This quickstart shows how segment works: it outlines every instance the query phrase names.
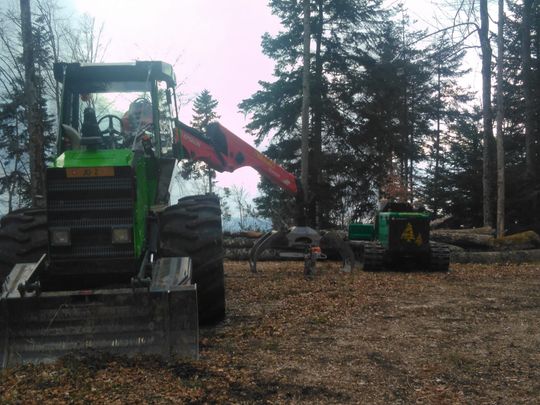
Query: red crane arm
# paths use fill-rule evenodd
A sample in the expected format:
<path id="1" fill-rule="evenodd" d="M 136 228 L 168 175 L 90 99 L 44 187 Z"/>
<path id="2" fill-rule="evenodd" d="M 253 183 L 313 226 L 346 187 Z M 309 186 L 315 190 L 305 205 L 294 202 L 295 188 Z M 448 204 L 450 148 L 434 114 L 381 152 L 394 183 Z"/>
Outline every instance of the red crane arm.
<path id="1" fill-rule="evenodd" d="M 213 169 L 222 172 L 232 172 L 241 167 L 248 166 L 253 168 L 273 183 L 295 195 L 298 193 L 297 181 L 296 177 L 268 158 L 219 123 L 212 123 L 208 125 L 206 135 L 202 132 L 177 121 L 176 133 L 174 141 L 176 151 L 180 150 L 180 144 L 186 157 L 196 161 L 203 161 Z"/>

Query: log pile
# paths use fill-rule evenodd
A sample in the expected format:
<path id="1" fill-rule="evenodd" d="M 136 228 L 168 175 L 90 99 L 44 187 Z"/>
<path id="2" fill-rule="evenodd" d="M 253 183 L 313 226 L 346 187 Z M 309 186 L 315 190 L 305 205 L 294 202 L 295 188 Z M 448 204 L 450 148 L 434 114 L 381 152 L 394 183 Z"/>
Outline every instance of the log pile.
<path id="1" fill-rule="evenodd" d="M 455 230 L 451 229 L 442 229 L 432 230 L 430 236 L 431 240 L 442 243 L 458 246 L 465 249 L 473 251 L 507 251 L 536 249 L 540 247 L 540 237 L 533 231 L 527 231 L 500 238 L 495 237 L 493 229 L 489 227 L 482 228 L 460 229 Z"/>
<path id="2" fill-rule="evenodd" d="M 465 249 L 490 250 L 493 248 L 493 243 L 494 237 L 492 228 L 488 227 L 482 228 L 460 229 L 435 229 L 430 232 L 430 239 L 433 241 L 461 247 Z"/>
<path id="3" fill-rule="evenodd" d="M 488 227 L 481 228 L 461 229 L 441 229 L 431 230 L 430 239 L 436 242 L 447 244 L 450 249 L 452 262 L 457 263 L 516 263 L 540 261 L 540 237 L 533 231 L 527 231 L 500 238 L 495 238 L 493 229 Z M 239 233 L 225 233 L 223 241 L 225 259 L 243 261 L 249 259 L 249 251 L 257 240 L 262 234 L 258 232 L 241 232 Z M 280 260 L 277 250 L 269 249 L 261 254 L 258 260 Z"/>
<path id="4" fill-rule="evenodd" d="M 258 232 L 240 232 L 238 233 L 228 233 L 224 234 L 223 238 L 224 258 L 231 260 L 249 260 L 249 251 L 262 234 Z M 271 248 L 261 253 L 257 260 L 273 260 L 277 259 L 277 252 Z"/>
<path id="5" fill-rule="evenodd" d="M 495 238 L 495 231 L 489 227 L 482 228 L 460 229 L 436 229 L 431 231 L 430 238 L 434 241 L 447 244 L 451 247 L 451 262 L 458 263 L 514 263 L 533 262 L 540 261 L 540 238 L 536 232 L 532 231 L 527 231 L 518 233 L 500 238 Z"/>

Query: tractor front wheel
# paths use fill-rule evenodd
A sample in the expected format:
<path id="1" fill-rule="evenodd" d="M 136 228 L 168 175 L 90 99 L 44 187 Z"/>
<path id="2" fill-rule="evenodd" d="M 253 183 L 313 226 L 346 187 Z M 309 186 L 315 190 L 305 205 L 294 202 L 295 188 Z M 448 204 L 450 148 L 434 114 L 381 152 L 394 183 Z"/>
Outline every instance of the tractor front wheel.
<path id="1" fill-rule="evenodd" d="M 15 264 L 22 263 L 30 263 L 37 262 L 42 255 L 47 252 L 48 237 L 46 211 L 44 209 L 30 208 L 24 208 L 12 212 L 4 216 L 0 221 L 0 286 L 11 271 Z"/>
<path id="2" fill-rule="evenodd" d="M 221 212 L 218 196 L 213 195 L 201 195 L 182 198 L 178 203 L 167 208 L 160 214 L 160 221 L 161 255 L 166 257 L 177 256 L 187 256 L 192 258 L 192 281 L 197 284 L 197 290 L 199 313 L 199 323 L 204 324 L 210 324 L 218 322 L 225 317 L 225 298 L 222 237 Z"/>

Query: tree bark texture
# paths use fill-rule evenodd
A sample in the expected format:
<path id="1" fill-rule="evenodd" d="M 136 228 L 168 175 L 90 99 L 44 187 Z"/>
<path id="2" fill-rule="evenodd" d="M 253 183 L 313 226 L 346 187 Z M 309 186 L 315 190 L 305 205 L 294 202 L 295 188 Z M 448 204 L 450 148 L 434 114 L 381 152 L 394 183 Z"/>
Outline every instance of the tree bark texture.
<path id="1" fill-rule="evenodd" d="M 310 42 L 311 38 L 310 23 L 310 0 L 303 0 L 303 24 L 304 28 L 303 45 L 303 83 L 302 112 L 301 116 L 302 124 L 301 151 L 301 180 L 304 196 L 304 205 L 306 208 L 309 198 L 309 132 L 310 128 L 309 121 L 310 97 Z"/>
<path id="2" fill-rule="evenodd" d="M 504 47 L 504 40 L 503 36 L 504 32 L 505 17 L 504 12 L 504 0 L 498 0 L 498 29 L 497 46 L 498 52 L 497 75 L 497 136 L 496 140 L 497 146 L 497 220 L 496 230 L 498 239 L 504 236 L 505 230 L 505 165 L 504 144 L 503 131 L 504 109 L 503 84 Z"/>
<path id="3" fill-rule="evenodd" d="M 460 247 L 465 249 L 478 250 L 515 250 L 534 249 L 540 247 L 540 237 L 533 231 L 527 231 L 500 238 L 493 237 L 493 228 L 483 228 L 460 230 L 432 230 L 430 234 L 430 239 L 434 241 Z"/>
<path id="4" fill-rule="evenodd" d="M 437 70 L 437 99 L 436 122 L 436 135 L 434 145 L 435 152 L 433 182 L 435 190 L 438 190 L 439 186 L 440 168 L 440 153 L 441 123 L 441 102 L 442 98 L 441 83 L 441 66 L 439 63 Z M 439 198 L 437 193 L 437 197 L 433 201 L 433 210 L 436 216 L 439 209 Z"/>
<path id="5" fill-rule="evenodd" d="M 494 148 L 495 149 L 492 127 L 493 123 L 491 101 L 491 62 L 492 52 L 489 37 L 489 18 L 487 0 L 480 0 L 480 12 L 481 24 L 479 32 L 482 56 L 482 96 L 483 136 L 483 175 L 482 179 L 483 189 L 483 222 L 485 226 L 493 226 L 493 207 L 494 203 L 493 192 L 493 167 Z"/>
<path id="6" fill-rule="evenodd" d="M 30 178 L 32 206 L 37 206 L 42 203 L 45 192 L 45 170 L 43 129 L 41 124 L 37 94 L 33 49 L 33 42 L 31 16 L 30 0 L 20 0 L 21 18 L 21 26 L 23 45 L 23 60 L 25 75 L 25 97 L 29 143 Z"/>
<path id="7" fill-rule="evenodd" d="M 321 171 L 323 154 L 322 153 L 322 116 L 323 112 L 322 89 L 322 60 L 321 55 L 323 24 L 323 0 L 318 0 L 317 5 L 317 18 L 314 30 L 311 29 L 315 40 L 314 76 L 312 82 L 313 87 L 311 89 L 312 121 L 310 144 L 310 160 L 309 158 L 310 183 L 309 187 L 313 197 L 310 206 L 310 222 L 315 228 L 324 227 L 324 213 L 320 206 L 321 184 Z"/>
<path id="8" fill-rule="evenodd" d="M 493 242 L 494 238 L 492 234 L 476 233 L 474 229 L 472 229 L 467 232 L 448 230 L 441 230 L 431 231 L 430 236 L 430 240 L 457 246 L 468 249 L 493 249 Z M 491 231 L 493 231 L 490 227 Z"/>
<path id="9" fill-rule="evenodd" d="M 526 171 L 527 177 L 532 183 L 537 177 L 537 160 L 538 149 L 535 145 L 536 135 L 534 129 L 534 104 L 532 92 L 531 53 L 531 37 L 530 33 L 531 27 L 531 16 L 533 0 L 523 0 L 523 15 L 521 25 L 521 47 L 523 90 L 524 99 L 525 137 Z"/>

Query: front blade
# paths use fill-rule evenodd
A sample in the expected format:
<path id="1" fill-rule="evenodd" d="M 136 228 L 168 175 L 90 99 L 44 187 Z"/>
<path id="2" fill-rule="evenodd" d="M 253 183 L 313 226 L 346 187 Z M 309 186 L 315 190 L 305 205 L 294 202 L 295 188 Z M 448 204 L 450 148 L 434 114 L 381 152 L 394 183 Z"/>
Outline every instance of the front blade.
<path id="1" fill-rule="evenodd" d="M 171 287 L 168 291 L 156 291 L 124 289 L 108 290 L 56 292 L 43 293 L 39 296 L 5 298 L 1 300 L 0 327 L 0 365 L 4 367 L 27 363 L 44 363 L 51 362 L 68 353 L 95 350 L 121 355 L 152 354 L 167 359 L 175 356 L 193 358 L 198 358 L 198 324 L 196 287 L 192 285 Z"/>

